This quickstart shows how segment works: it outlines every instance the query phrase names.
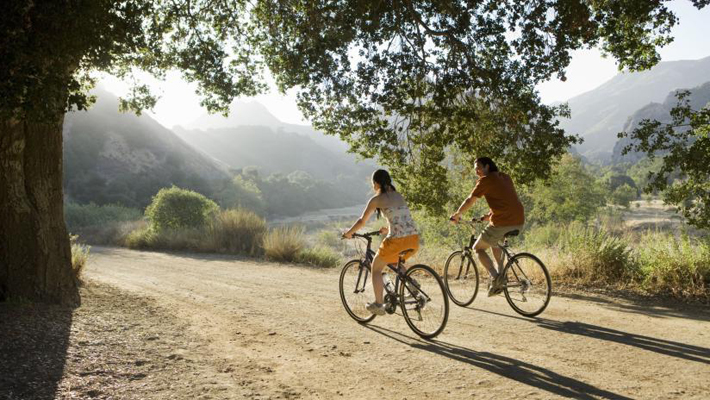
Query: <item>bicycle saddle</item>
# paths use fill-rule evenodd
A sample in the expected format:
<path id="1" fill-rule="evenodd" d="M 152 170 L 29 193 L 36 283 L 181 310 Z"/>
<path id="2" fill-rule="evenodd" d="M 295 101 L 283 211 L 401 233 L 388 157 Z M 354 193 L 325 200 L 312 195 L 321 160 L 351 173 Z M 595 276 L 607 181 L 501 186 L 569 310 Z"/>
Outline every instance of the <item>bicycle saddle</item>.
<path id="1" fill-rule="evenodd" d="M 517 236 L 520 232 L 521 231 L 517 230 L 518 229 L 507 232 L 504 236 L 507 237 L 512 237 Z"/>
<path id="2" fill-rule="evenodd" d="M 399 254 L 400 257 L 404 257 L 410 253 L 415 251 L 413 250 L 415 249 L 408 249 L 399 253 Z"/>

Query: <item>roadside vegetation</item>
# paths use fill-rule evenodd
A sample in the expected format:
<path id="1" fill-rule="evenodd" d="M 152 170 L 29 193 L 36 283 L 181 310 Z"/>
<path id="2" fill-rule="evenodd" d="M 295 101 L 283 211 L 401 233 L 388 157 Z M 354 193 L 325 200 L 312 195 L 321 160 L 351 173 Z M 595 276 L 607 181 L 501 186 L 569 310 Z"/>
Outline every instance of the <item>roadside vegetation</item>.
<path id="1" fill-rule="evenodd" d="M 641 194 L 642 182 L 636 183 L 658 165 L 646 162 L 635 163 L 628 176 L 622 168 L 586 166 L 578 158 L 568 155 L 561 159 L 549 181 L 519 186 L 519 195 L 526 208 L 527 226 L 522 235 L 510 242 L 516 251 L 529 251 L 541 257 L 548 267 L 557 285 L 617 289 L 656 295 L 669 295 L 677 298 L 710 301 L 710 240 L 704 232 L 684 224 L 681 218 L 667 212 L 655 220 L 644 221 L 644 214 L 660 201 L 655 193 Z M 263 194 L 247 184 L 242 192 L 234 193 L 230 201 L 236 208 L 222 209 L 216 202 L 196 192 L 175 187 L 162 189 L 154 197 L 144 214 L 138 210 L 115 205 L 104 206 L 68 204 L 66 208 L 67 223 L 73 233 L 78 233 L 84 241 L 94 244 L 109 244 L 141 249 L 222 253 L 261 258 L 278 262 L 305 264 L 329 268 L 339 267 L 346 260 L 363 255 L 364 243 L 340 240 L 340 234 L 352 221 L 304 225 L 269 226 L 261 214 L 265 208 L 253 205 Z M 424 210 L 414 210 L 414 216 L 422 236 L 423 248 L 413 260 L 441 269 L 449 253 L 467 243 L 471 233 L 469 228 L 449 224 L 446 217 Z M 460 201 L 475 182 L 470 170 L 451 168 L 451 182 L 460 182 L 455 189 Z M 79 277 L 87 252 L 76 247 L 76 270 Z M 479 202 L 471 212 L 471 216 L 484 214 L 486 202 Z M 374 230 L 383 225 L 384 221 L 371 221 L 370 228 Z M 73 246 L 81 246 L 74 235 Z M 453 210 L 457 204 L 451 203 L 446 208 Z M 630 220 L 640 214 L 638 222 Z"/>

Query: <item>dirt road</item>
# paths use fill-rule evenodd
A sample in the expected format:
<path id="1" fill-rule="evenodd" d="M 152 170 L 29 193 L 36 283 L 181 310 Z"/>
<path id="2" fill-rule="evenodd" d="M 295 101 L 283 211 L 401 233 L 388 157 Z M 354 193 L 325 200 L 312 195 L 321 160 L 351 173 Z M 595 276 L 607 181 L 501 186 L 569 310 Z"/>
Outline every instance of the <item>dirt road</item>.
<path id="1" fill-rule="evenodd" d="M 206 345 L 175 350 L 194 365 L 213 366 L 214 375 L 176 376 L 176 380 L 194 380 L 193 384 L 220 384 L 222 390 L 211 398 L 385 398 L 400 399 L 487 398 L 652 398 L 665 399 L 710 398 L 710 314 L 707 309 L 653 306 L 588 295 L 554 296 L 547 310 L 537 319 L 518 318 L 501 296 L 490 298 L 481 295 L 469 309 L 453 306 L 446 330 L 434 341 L 422 341 L 411 332 L 400 315 L 380 316 L 367 326 L 358 325 L 343 311 L 337 288 L 339 271 L 282 265 L 224 256 L 167 254 L 94 247 L 87 272 L 87 279 L 152 299 L 162 309 L 169 311 L 184 324 L 187 334 Z"/>

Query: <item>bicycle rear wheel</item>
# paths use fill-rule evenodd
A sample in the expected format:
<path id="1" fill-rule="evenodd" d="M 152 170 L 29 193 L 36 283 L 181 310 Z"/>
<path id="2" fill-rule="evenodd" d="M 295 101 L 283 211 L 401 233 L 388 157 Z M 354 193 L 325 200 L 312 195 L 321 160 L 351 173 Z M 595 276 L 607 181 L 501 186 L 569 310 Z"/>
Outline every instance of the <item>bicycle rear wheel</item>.
<path id="1" fill-rule="evenodd" d="M 361 260 L 352 260 L 345 264 L 341 272 L 339 282 L 339 289 L 342 302 L 345 309 L 350 316 L 360 323 L 367 323 L 374 319 L 376 316 L 366 309 L 367 302 L 374 302 L 374 293 L 371 283 L 370 268 L 362 263 Z"/>
<path id="2" fill-rule="evenodd" d="M 448 297 L 443 282 L 433 269 L 425 265 L 414 265 L 407 270 L 404 280 L 399 288 L 399 295 L 401 302 L 401 309 L 405 320 L 411 329 L 419 336 L 427 339 L 435 337 L 443 331 L 448 320 L 449 308 Z"/>
<path id="3" fill-rule="evenodd" d="M 524 316 L 533 317 L 543 312 L 549 303 L 551 296 L 551 280 L 548 271 L 542 262 L 534 255 L 527 253 L 519 253 L 510 259 L 506 266 L 505 270 L 507 282 L 503 290 L 507 301 L 512 308 L 518 313 Z"/>
<path id="4" fill-rule="evenodd" d="M 458 306 L 465 307 L 471 304 L 475 299 L 477 295 L 479 286 L 479 276 L 477 268 L 473 260 L 469 254 L 466 254 L 462 251 L 454 251 L 448 258 L 445 265 L 443 279 L 446 290 L 452 301 Z"/>

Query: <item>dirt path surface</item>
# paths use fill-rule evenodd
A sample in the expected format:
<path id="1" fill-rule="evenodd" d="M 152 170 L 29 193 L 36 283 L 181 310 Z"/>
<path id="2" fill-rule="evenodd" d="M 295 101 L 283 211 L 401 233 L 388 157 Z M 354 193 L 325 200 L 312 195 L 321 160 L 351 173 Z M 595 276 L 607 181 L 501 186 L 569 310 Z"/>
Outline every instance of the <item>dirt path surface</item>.
<path id="1" fill-rule="evenodd" d="M 141 393 L 141 398 L 196 398 L 199 392 L 205 398 L 390 398 L 394 399 L 493 398 L 580 398 L 707 399 L 710 395 L 710 313 L 702 308 L 652 306 L 588 295 L 554 296 L 548 309 L 537 320 L 518 317 L 501 296 L 490 298 L 479 296 L 470 309 L 453 306 L 446 330 L 434 341 L 421 340 L 411 332 L 399 314 L 376 318 L 368 327 L 357 324 L 343 310 L 337 288 L 339 271 L 296 267 L 221 256 L 153 253 L 95 247 L 86 274 L 90 281 L 148 299 L 159 311 L 141 314 L 147 323 L 151 314 L 170 315 L 186 340 L 162 352 L 187 361 L 194 372 L 176 375 L 174 389 Z"/>

